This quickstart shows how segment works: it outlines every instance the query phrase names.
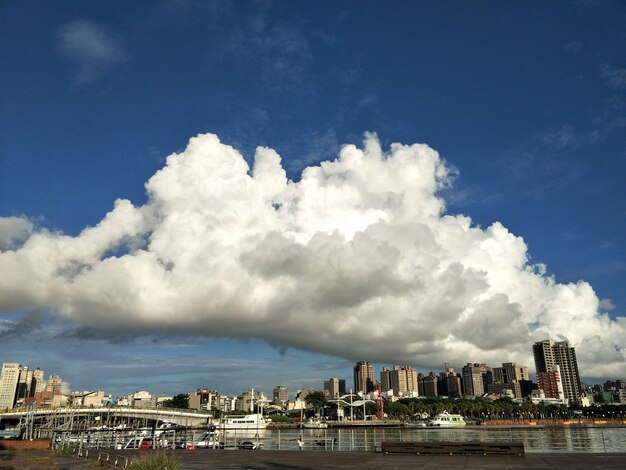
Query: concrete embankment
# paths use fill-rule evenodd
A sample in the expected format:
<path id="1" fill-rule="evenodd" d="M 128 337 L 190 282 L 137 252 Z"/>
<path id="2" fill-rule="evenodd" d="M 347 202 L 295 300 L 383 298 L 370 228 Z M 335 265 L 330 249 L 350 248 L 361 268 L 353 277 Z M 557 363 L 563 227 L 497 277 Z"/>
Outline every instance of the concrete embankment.
<path id="1" fill-rule="evenodd" d="M 274 451 L 260 451 L 238 450 L 234 451 L 214 450 L 200 450 L 190 451 L 180 450 L 173 452 L 177 459 L 181 470 L 254 468 L 259 469 L 294 468 L 301 469 L 344 469 L 367 468 L 424 469 L 444 469 L 448 470 L 486 468 L 505 468 L 509 470 L 543 469 L 572 470 L 597 468 L 609 470 L 626 468 L 626 454 L 620 453 L 607 454 L 577 453 L 527 454 L 523 456 L 493 455 L 433 455 L 387 454 L 379 452 Z M 105 456 L 94 453 L 89 455 L 90 460 L 82 460 L 66 458 L 54 458 L 55 464 L 60 468 L 71 470 L 84 470 L 93 469 L 95 464 L 94 459 Z M 149 455 L 149 451 L 113 451 L 108 456 L 113 459 L 134 459 L 144 455 Z M 11 461 L 2 459 L 4 452 L 0 452 L 0 465 Z M 0 467 L 21 470 L 26 467 L 4 467 Z"/>

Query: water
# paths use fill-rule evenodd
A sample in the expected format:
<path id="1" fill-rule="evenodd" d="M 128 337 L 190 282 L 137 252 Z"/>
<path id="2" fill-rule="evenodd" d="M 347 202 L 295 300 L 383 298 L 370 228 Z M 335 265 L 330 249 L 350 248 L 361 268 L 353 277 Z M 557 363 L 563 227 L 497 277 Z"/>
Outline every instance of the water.
<path id="1" fill-rule="evenodd" d="M 260 445 L 267 450 L 298 450 L 300 442 L 305 450 L 332 451 L 380 451 L 382 441 L 403 441 L 432 442 L 440 441 L 467 442 L 481 442 L 508 441 L 523 442 L 526 453 L 583 452 L 592 453 L 623 452 L 626 447 L 626 426 L 616 427 L 593 426 L 579 427 L 538 427 L 469 427 L 452 429 L 440 428 L 383 427 L 379 428 L 366 427 L 319 429 L 292 429 L 270 430 L 250 430 L 228 431 L 220 436 L 220 441 L 226 448 L 249 447 Z M 58 436 L 60 446 L 69 445 L 90 448 L 115 448 L 122 445 L 128 441 L 130 434 L 107 431 L 89 431 L 64 433 Z M 185 447 L 187 442 L 191 442 L 193 435 L 199 436 L 201 430 L 193 432 L 168 432 L 161 435 L 156 445 L 165 445 L 163 438 L 167 438 L 168 446 Z M 143 437 L 151 437 L 149 433 Z"/>
<path id="2" fill-rule="evenodd" d="M 615 452 L 623 452 L 626 447 L 626 427 L 526 427 L 504 428 L 471 428 L 453 429 L 431 428 L 404 428 L 339 428 L 315 430 L 311 429 L 302 431 L 304 449 L 310 450 L 315 449 L 323 451 L 350 451 L 354 450 L 369 451 L 380 450 L 381 441 L 454 441 L 458 442 L 477 441 L 482 442 L 505 441 L 523 441 L 526 453 L 557 452 L 590 452 L 594 453 Z M 264 449 L 298 450 L 299 429 L 265 430 L 259 437 Z"/>

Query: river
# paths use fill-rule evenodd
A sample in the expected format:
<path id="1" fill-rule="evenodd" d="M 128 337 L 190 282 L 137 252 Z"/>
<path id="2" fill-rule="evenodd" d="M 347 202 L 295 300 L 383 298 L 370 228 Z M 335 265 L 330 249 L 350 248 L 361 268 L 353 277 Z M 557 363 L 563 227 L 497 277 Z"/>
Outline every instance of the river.
<path id="1" fill-rule="evenodd" d="M 556 452 L 591 452 L 595 453 L 614 452 L 623 452 L 626 447 L 626 426 L 616 427 L 591 426 L 587 427 L 534 427 L 470 427 L 450 429 L 442 428 L 412 428 L 408 427 L 386 428 L 338 428 L 314 430 L 306 429 L 302 431 L 303 449 L 310 449 L 343 451 L 362 450 L 369 451 L 380 450 L 381 441 L 453 441 L 457 442 L 478 441 L 482 442 L 503 441 L 522 441 L 527 453 Z M 301 430 L 293 429 L 261 431 L 259 438 L 265 449 L 297 450 Z M 241 435 L 236 437 L 237 441 L 245 440 L 256 441 L 254 434 L 245 436 Z"/>

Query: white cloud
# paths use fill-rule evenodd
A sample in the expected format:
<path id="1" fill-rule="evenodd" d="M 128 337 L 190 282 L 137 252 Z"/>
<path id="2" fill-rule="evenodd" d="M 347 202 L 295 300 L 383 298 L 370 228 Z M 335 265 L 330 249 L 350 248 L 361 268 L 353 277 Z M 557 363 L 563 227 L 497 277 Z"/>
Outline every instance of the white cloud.
<path id="1" fill-rule="evenodd" d="M 626 86 L 626 68 L 618 69 L 613 68 L 610 64 L 604 62 L 601 66 L 601 71 L 602 75 L 610 86 L 617 88 L 622 88 Z"/>
<path id="2" fill-rule="evenodd" d="M 192 138 L 184 152 L 168 156 L 166 165 L 145 184 L 150 200 L 141 208 L 121 199 L 96 227 L 88 227 L 76 237 L 40 230 L 33 232 L 17 250 L 0 252 L 0 272 L 11 274 L 0 278 L 0 308 L 6 311 L 31 307 L 48 307 L 81 324 L 138 334 L 163 331 L 195 335 L 266 339 L 271 344 L 327 353 L 348 359 L 406 363 L 422 367 L 471 361 L 515 361 L 532 366 L 531 342 L 550 337 L 568 339 L 576 348 L 583 376 L 617 376 L 623 371 L 626 336 L 623 317 L 613 320 L 599 311 L 601 304 L 589 283 L 560 284 L 545 274 L 545 266 L 530 264 L 525 242 L 497 222 L 484 229 L 474 225 L 468 216 L 445 214 L 444 202 L 437 193 L 449 184 L 449 168 L 434 150 L 423 144 L 407 145 L 394 144 L 384 153 L 375 135 L 366 134 L 363 150 L 347 144 L 337 159 L 306 168 L 299 182 L 289 181 L 276 151 L 258 147 L 252 170 L 235 148 L 222 144 L 214 134 Z M 4 219 L 5 226 L 23 223 Z"/>
<path id="3" fill-rule="evenodd" d="M 567 52 L 574 55 L 579 54 L 583 47 L 583 45 L 582 41 L 576 40 L 570 42 L 566 44 L 565 45 L 563 49 Z"/>
<path id="4" fill-rule="evenodd" d="M 115 66 L 126 61 L 127 55 L 123 49 L 119 40 L 100 26 L 93 22 L 85 20 L 77 20 L 62 26 L 58 33 L 58 51 L 65 57 L 75 63 L 75 83 L 80 84 L 94 80 Z"/>
<path id="5" fill-rule="evenodd" d="M 0 218 L 0 250 L 4 251 L 11 249 L 29 236 L 33 229 L 33 225 L 26 217 L 6 217 L 4 218 Z"/>

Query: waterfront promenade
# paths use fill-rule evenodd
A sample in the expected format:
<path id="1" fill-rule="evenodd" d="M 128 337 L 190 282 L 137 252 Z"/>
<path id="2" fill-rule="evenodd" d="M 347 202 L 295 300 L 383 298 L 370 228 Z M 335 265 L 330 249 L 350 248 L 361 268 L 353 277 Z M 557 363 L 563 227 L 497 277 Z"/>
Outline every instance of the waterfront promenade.
<path id="1" fill-rule="evenodd" d="M 549 470 L 604 469 L 610 470 L 626 468 L 626 453 L 557 453 L 527 454 L 523 456 L 503 456 L 499 455 L 483 456 L 448 455 L 436 456 L 397 454 L 385 454 L 378 452 L 334 452 L 300 451 L 198 450 L 194 451 L 179 450 L 172 453 L 177 457 L 181 470 L 218 469 L 344 469 L 367 468 L 404 469 L 442 469 L 452 470 L 469 469 L 520 470 L 524 469 Z M 50 453 L 39 452 L 33 457 L 40 460 L 31 462 L 35 465 L 43 463 L 44 459 L 53 465 L 44 468 L 70 470 L 90 470 L 94 468 L 94 460 L 80 460 L 73 458 L 52 458 Z M 7 458 L 7 451 L 0 451 L 0 468 L 8 470 L 24 470 L 42 468 L 35 466 L 31 466 L 28 461 Z M 146 455 L 146 451 L 116 451 L 115 455 L 130 458 Z M 98 455 L 94 453 L 91 457 L 97 459 Z"/>

